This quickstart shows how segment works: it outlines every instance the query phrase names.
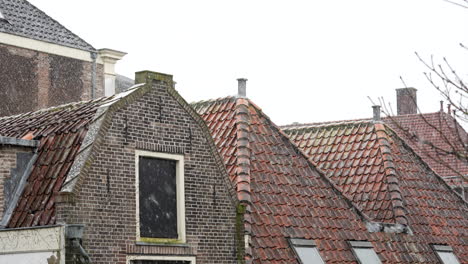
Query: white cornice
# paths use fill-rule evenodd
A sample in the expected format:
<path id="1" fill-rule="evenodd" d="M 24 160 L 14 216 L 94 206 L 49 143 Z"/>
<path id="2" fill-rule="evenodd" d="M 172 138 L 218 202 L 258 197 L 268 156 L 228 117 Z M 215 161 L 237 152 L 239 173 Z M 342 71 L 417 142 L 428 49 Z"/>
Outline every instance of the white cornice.
<path id="1" fill-rule="evenodd" d="M 92 52 L 78 49 L 55 44 L 24 37 L 1 32 L 0 33 L 0 44 L 4 44 L 37 51 L 52 54 L 84 61 L 93 62 L 90 54 Z M 96 62 L 102 64 L 102 61 L 99 57 Z"/>

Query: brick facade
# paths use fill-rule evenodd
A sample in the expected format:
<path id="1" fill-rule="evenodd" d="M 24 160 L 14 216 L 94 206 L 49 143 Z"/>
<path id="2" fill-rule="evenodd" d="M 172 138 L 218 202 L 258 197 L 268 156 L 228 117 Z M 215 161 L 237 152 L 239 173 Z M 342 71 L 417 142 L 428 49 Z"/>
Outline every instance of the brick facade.
<path id="1" fill-rule="evenodd" d="M 80 180 L 73 203 L 59 203 L 57 221 L 69 224 L 85 224 L 85 231 L 83 242 L 84 248 L 90 255 L 92 262 L 97 264 L 112 263 L 126 263 L 127 255 L 149 255 L 196 256 L 197 264 L 211 263 L 215 264 L 236 263 L 238 243 L 236 237 L 236 205 L 226 185 L 225 175 L 207 145 L 209 139 L 195 120 L 168 91 L 164 82 L 156 80 L 151 90 L 130 104 L 119 109 L 108 118 L 108 124 L 104 123 L 105 132 L 96 155 L 88 173 Z M 136 197 L 135 150 L 143 150 L 184 155 L 185 195 L 186 243 L 181 245 L 144 244 L 136 241 Z"/>
<path id="2" fill-rule="evenodd" d="M 91 99 L 92 77 L 92 62 L 84 61 L 27 49 L 1 44 L 0 46 L 0 116 L 6 116 L 30 111 L 71 102 Z M 104 76 L 102 64 L 97 64 L 96 72 L 96 92 L 95 97 L 99 97 L 104 95 Z"/>

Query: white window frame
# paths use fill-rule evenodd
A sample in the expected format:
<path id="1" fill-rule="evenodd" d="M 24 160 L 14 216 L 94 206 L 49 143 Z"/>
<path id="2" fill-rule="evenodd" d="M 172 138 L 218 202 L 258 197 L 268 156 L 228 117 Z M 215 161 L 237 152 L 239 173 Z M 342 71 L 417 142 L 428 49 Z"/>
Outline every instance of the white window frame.
<path id="1" fill-rule="evenodd" d="M 306 239 L 294 238 L 290 238 L 289 241 L 290 245 L 293 249 L 297 257 L 297 258 L 301 264 L 303 263 L 303 261 L 297 251 L 296 247 L 307 248 L 314 248 L 316 249 L 319 256 L 323 263 L 325 263 L 325 262 L 320 254 L 320 253 L 314 240 Z"/>
<path id="2" fill-rule="evenodd" d="M 132 256 L 127 256 L 127 259 L 126 264 L 132 264 L 131 261 L 136 260 L 155 260 L 174 261 L 190 261 L 190 264 L 196 264 L 196 257 L 188 256 L 156 256 L 138 255 L 130 255 Z"/>
<path id="3" fill-rule="evenodd" d="M 185 222 L 185 196 L 184 173 L 184 156 L 179 154 L 172 154 L 139 150 L 135 150 L 135 171 L 136 179 L 135 177 L 136 197 L 136 237 L 138 242 L 157 243 L 186 243 Z M 140 216 L 139 207 L 140 203 L 139 198 L 139 157 L 146 157 L 163 159 L 176 161 L 176 188 L 177 210 L 177 223 L 178 237 L 177 239 L 165 238 L 152 238 L 140 237 Z"/>
<path id="4" fill-rule="evenodd" d="M 441 245 L 433 244 L 432 246 L 434 251 L 437 256 L 438 260 L 439 258 L 440 263 L 445 263 L 439 254 L 439 252 L 450 253 L 453 255 L 458 262 L 459 263 L 461 263 L 458 258 L 454 253 L 452 247 L 447 245 Z"/>
<path id="5" fill-rule="evenodd" d="M 382 262 L 379 256 L 375 251 L 371 242 L 367 241 L 348 241 L 349 245 L 350 244 L 352 251 L 353 254 L 358 262 L 358 263 L 362 264 L 363 263 L 362 261 L 359 257 L 355 249 L 372 249 L 379 260 L 381 264 Z"/>

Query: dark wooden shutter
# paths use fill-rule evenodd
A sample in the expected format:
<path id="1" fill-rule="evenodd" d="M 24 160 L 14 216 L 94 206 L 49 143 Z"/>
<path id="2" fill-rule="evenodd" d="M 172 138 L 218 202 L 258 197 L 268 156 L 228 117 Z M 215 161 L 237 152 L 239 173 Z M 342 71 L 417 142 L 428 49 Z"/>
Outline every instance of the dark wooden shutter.
<path id="1" fill-rule="evenodd" d="M 177 221 L 177 202 L 176 197 L 177 193 L 176 184 L 176 161 L 149 157 L 139 157 L 139 201 L 140 223 L 140 237 L 157 238 L 178 238 Z"/>

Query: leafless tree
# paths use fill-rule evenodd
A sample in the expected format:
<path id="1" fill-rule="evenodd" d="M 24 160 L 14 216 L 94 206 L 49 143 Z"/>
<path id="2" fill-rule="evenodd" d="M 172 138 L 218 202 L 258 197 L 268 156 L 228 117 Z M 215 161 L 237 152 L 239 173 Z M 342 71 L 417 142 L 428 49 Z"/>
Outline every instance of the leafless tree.
<path id="1" fill-rule="evenodd" d="M 419 120 L 423 121 L 427 129 L 431 131 L 432 140 L 423 137 L 414 132 L 410 125 L 402 123 L 402 118 L 394 115 L 391 106 L 385 102 L 383 98 L 379 98 L 379 104 L 382 105 L 382 110 L 391 126 L 397 130 L 411 146 L 416 147 L 423 153 L 424 158 L 429 159 L 428 163 L 441 165 L 446 169 L 451 172 L 454 177 L 459 177 L 465 187 L 468 183 L 467 173 L 468 171 L 468 137 L 466 131 L 462 128 L 468 124 L 468 84 L 449 62 L 445 57 L 438 61 L 432 56 L 429 58 L 425 58 L 416 52 L 416 57 L 426 68 L 424 74 L 430 85 L 439 92 L 448 106 L 447 113 L 441 112 L 437 119 L 431 118 L 427 115 L 421 113 L 418 108 Z M 468 0 L 442 0 L 449 3 L 468 9 Z M 460 44 L 461 48 L 468 51 L 467 46 Z M 407 87 L 402 77 L 403 86 Z"/>

